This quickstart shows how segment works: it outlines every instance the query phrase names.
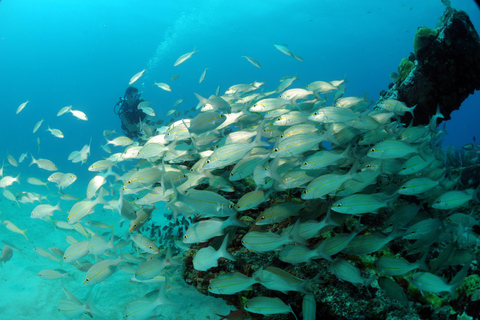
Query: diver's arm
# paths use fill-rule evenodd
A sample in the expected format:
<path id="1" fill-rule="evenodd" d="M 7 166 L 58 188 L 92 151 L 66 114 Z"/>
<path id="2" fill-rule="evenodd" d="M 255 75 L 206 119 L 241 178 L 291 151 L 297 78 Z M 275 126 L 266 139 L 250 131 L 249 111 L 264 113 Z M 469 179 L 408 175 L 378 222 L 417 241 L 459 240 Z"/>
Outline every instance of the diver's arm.
<path id="1" fill-rule="evenodd" d="M 131 122 L 129 118 L 126 114 L 125 112 L 121 112 L 119 116 L 123 125 L 125 126 L 128 131 L 132 132 L 136 132 L 137 130 L 137 125 Z"/>

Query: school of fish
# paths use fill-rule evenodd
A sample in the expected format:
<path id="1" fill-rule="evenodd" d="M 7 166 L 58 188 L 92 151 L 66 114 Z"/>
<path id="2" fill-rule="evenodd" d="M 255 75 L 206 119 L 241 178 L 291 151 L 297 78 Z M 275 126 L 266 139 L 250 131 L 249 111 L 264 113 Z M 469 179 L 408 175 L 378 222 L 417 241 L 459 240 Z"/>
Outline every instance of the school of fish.
<path id="1" fill-rule="evenodd" d="M 177 119 L 167 126 L 156 125 L 151 121 L 156 114 L 148 102 L 139 107 L 147 114 L 146 121 L 138 125 L 142 134 L 137 142 L 123 135 L 107 141 L 112 132 L 104 131 L 106 158 L 90 161 L 90 144 L 70 154 L 69 160 L 88 164 L 88 170 L 97 174 L 89 183 L 84 198 L 79 199 L 64 193 L 78 179 L 74 173 L 61 173 L 51 160 L 32 157 L 31 165 L 52 172 L 47 182 L 33 177 L 27 178 L 29 184 L 51 188 L 54 183 L 58 188 L 59 200 L 54 206 L 40 194 L 24 191 L 14 194 L 8 188 L 19 180 L 2 167 L 0 183 L 4 196 L 18 205 L 39 201 L 30 218 L 48 221 L 53 232 L 64 232 L 66 241 L 48 249 L 32 247 L 41 257 L 52 260 L 52 269 L 60 262 L 62 269 L 38 270 L 38 276 L 47 280 L 72 278 L 68 268 L 76 267 L 84 276 L 74 281 L 76 285 L 95 286 L 102 282 L 109 283 L 118 271 L 131 274 L 131 281 L 159 287 L 158 293 L 136 299 L 124 307 L 126 319 L 146 319 L 154 315 L 160 305 L 176 303 L 168 299 L 166 285 L 183 266 L 183 256 L 191 244 L 206 244 L 194 250 L 192 265 L 195 270 L 204 272 L 230 261 L 236 261 L 237 250 L 231 247 L 232 240 L 239 236 L 244 249 L 261 256 L 272 251 L 287 264 L 325 263 L 329 272 L 342 281 L 367 288 L 374 283 L 391 299 L 410 307 L 411 299 L 398 283 L 403 279 L 420 291 L 455 298 L 455 291 L 471 271 L 472 264 L 479 259 L 479 190 L 477 186 L 465 188 L 458 182 L 462 170 L 452 171 L 446 166 L 446 153 L 439 147 L 443 132 L 437 129 L 437 121 L 444 117 L 437 111 L 429 125 L 405 126 L 398 119 L 407 112 L 414 114 L 414 109 L 397 100 L 384 100 L 374 106 L 367 96 L 346 96 L 346 80 L 314 81 L 304 88 L 293 88 L 297 75 L 284 77 L 276 89 L 266 92 L 260 82 L 231 85 L 222 95 L 219 90 L 208 98 L 195 94 L 198 100 L 195 117 L 182 117 L 173 109 Z M 234 295 L 259 284 L 271 290 L 282 292 L 294 291 L 303 294 L 302 307 L 303 319 L 315 319 L 317 302 L 312 286 L 322 282 L 320 275 L 310 279 L 302 279 L 271 264 L 261 267 L 248 276 L 240 272 L 222 273 L 211 280 L 208 289 L 211 294 Z M 174 222 L 182 216 L 193 220 L 184 234 L 169 247 L 147 232 L 150 218 L 163 214 L 162 208 L 172 212 Z M 291 313 L 296 319 L 300 312 L 278 297 L 254 296 L 242 303 L 245 311 L 264 315 Z M 57 302 L 59 312 L 70 319 L 103 315 L 95 306 L 93 293 L 83 303 L 63 287 L 65 298 Z M 114 213 L 120 222 L 115 224 L 99 221 L 95 210 L 102 207 Z M 21 230 L 22 219 L 2 221 L 6 229 L 27 238 L 28 230 Z M 9 261 L 17 250 L 15 244 L 7 243 L 3 246 L 0 262 L 2 266 Z M 362 261 L 369 255 L 373 261 L 374 276 L 364 277 Z M 66 106 L 56 116 L 69 112 L 80 120 L 89 120 L 85 113 Z M 279 51 L 300 61 L 301 57 L 280 45 L 274 45 Z M 183 63 L 195 53 L 196 49 L 177 58 L 175 66 Z M 47 127 L 54 137 L 67 139 L 60 130 Z M 396 253 L 388 248 L 394 243 L 402 244 L 404 250 Z M 257 68 L 261 68 L 260 62 L 249 56 L 242 56 Z M 130 78 L 131 85 L 145 73 L 145 69 Z M 169 84 L 154 82 L 160 89 L 171 91 Z M 7 160 L 14 167 L 19 166 L 17 160 L 8 154 Z M 470 151 L 478 159 L 480 152 L 477 144 Z M 34 134 L 42 124 L 43 118 L 33 127 Z M 27 101 L 18 107 L 17 114 L 26 107 Z M 275 225 L 283 227 L 274 232 L 269 231 Z M 206 77 L 206 67 L 198 82 Z M 109 144 L 119 151 L 112 154 Z"/>

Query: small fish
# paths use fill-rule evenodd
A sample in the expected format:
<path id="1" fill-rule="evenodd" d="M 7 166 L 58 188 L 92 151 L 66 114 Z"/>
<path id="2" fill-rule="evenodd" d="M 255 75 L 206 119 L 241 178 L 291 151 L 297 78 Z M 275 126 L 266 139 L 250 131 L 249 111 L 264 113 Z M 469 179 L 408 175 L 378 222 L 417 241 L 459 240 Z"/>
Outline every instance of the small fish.
<path id="1" fill-rule="evenodd" d="M 241 56 L 247 59 L 251 64 L 258 68 L 261 68 L 261 66 L 259 62 L 255 59 L 251 57 L 247 56 L 243 55 L 245 56 Z"/>
<path id="2" fill-rule="evenodd" d="M 106 241 L 105 237 L 96 235 L 97 236 L 92 236 L 88 243 L 88 249 L 90 254 L 96 255 L 98 256 L 104 254 L 106 250 L 112 249 L 110 250 L 115 251 L 114 240 L 114 236 L 110 237 L 110 241 Z"/>
<path id="3" fill-rule="evenodd" d="M 199 83 L 202 83 L 204 81 L 206 74 L 207 68 L 205 68 L 201 75 L 199 79 Z"/>
<path id="4" fill-rule="evenodd" d="M 70 104 L 70 106 L 66 106 L 62 108 L 58 111 L 57 116 L 60 116 L 69 111 L 73 108 L 72 107 Z"/>
<path id="5" fill-rule="evenodd" d="M 174 74 L 173 76 L 172 74 L 171 81 L 173 81 L 177 80 L 180 76 L 182 74 Z"/>
<path id="6" fill-rule="evenodd" d="M 138 230 L 143 226 L 145 222 L 151 218 L 152 214 L 152 213 L 156 208 L 154 205 L 150 207 L 146 207 L 146 206 L 142 208 L 136 212 L 136 218 L 130 221 L 129 230 L 129 232 L 137 231 Z"/>
<path id="7" fill-rule="evenodd" d="M 89 254 L 89 250 L 88 245 L 89 245 L 89 241 L 80 241 L 82 242 L 77 242 L 70 245 L 65 251 L 63 257 L 63 262 L 70 263 L 80 260 L 84 257 Z"/>
<path id="8" fill-rule="evenodd" d="M 284 313 L 292 313 L 296 320 L 298 320 L 290 305 L 286 305 L 280 298 L 275 298 L 262 296 L 258 296 L 247 300 L 244 305 L 244 309 L 249 312 L 256 313 L 264 315 L 268 315 Z"/>
<path id="9" fill-rule="evenodd" d="M 19 175 L 16 176 L 18 177 L 4 176 L 0 181 L 0 188 L 5 188 L 11 185 L 15 182 L 20 183 L 18 179 Z"/>
<path id="10" fill-rule="evenodd" d="M 7 189 L 4 189 L 3 195 L 9 200 L 16 202 L 17 206 L 20 207 L 19 203 L 16 196 L 12 193 L 13 192 Z"/>
<path id="11" fill-rule="evenodd" d="M 171 92 L 172 90 L 170 86 L 168 84 L 159 82 L 155 82 L 154 85 L 155 85 L 161 89 L 165 91 Z"/>
<path id="12" fill-rule="evenodd" d="M 51 131 L 49 132 L 54 136 L 58 138 L 64 138 L 64 136 L 62 132 L 58 129 L 51 129 L 49 126 L 47 130 L 47 131 Z"/>
<path id="13" fill-rule="evenodd" d="M 269 192 L 265 193 L 262 189 L 259 189 L 246 193 L 240 198 L 234 208 L 238 211 L 244 211 L 252 209 L 257 207 L 261 204 L 269 199 Z"/>
<path id="14" fill-rule="evenodd" d="M 183 237 L 183 243 L 188 244 L 196 243 L 205 242 L 212 238 L 223 234 L 224 230 L 225 229 L 230 226 L 234 226 L 245 227 L 245 225 L 241 222 L 234 215 L 225 220 L 222 220 L 215 218 L 207 220 L 203 220 L 195 223 L 190 226 L 185 233 Z"/>
<path id="15" fill-rule="evenodd" d="M 134 242 L 136 246 L 145 252 L 153 254 L 157 254 L 159 252 L 159 248 L 157 246 L 153 241 L 142 234 L 140 233 L 135 233 L 131 238 L 133 242 Z"/>
<path id="16" fill-rule="evenodd" d="M 304 207 L 304 203 L 290 202 L 282 202 L 270 207 L 261 213 L 257 219 L 256 225 L 266 225 L 276 223 L 284 220 L 292 216 L 298 215 L 299 211 Z"/>
<path id="17" fill-rule="evenodd" d="M 173 107 L 175 107 L 182 103 L 184 100 L 184 98 L 180 98 L 174 102 Z"/>
<path id="18" fill-rule="evenodd" d="M 31 213 L 31 218 L 38 219 L 42 219 L 48 216 L 53 216 L 53 212 L 56 211 L 63 211 L 60 206 L 60 201 L 56 206 L 54 206 L 47 204 L 42 204 L 35 207 Z"/>
<path id="19" fill-rule="evenodd" d="M 12 156 L 9 154 L 7 154 L 7 159 L 10 164 L 15 167 L 18 167 L 18 163 L 16 159 Z"/>
<path id="20" fill-rule="evenodd" d="M 166 115 L 167 116 L 169 116 L 176 113 L 177 111 L 177 109 L 172 109 L 168 111 Z"/>
<path id="21" fill-rule="evenodd" d="M 12 257 L 13 256 L 13 252 L 12 248 L 8 245 L 4 245 L 2 249 L 2 250 L 0 258 L 0 265 L 2 268 L 3 270 L 3 263 L 5 263 L 9 261 Z"/>
<path id="22" fill-rule="evenodd" d="M 228 234 L 224 239 L 219 249 L 217 250 L 210 246 L 203 248 L 198 251 L 193 259 L 193 266 L 196 270 L 201 271 L 206 271 L 213 267 L 218 267 L 218 258 L 225 258 L 232 261 L 237 261 L 227 250 L 228 240 Z"/>
<path id="23" fill-rule="evenodd" d="M 411 263 L 401 257 L 397 257 L 383 256 L 376 260 L 374 264 L 376 270 L 386 275 L 391 276 L 396 276 L 403 275 L 415 269 L 420 268 L 426 268 L 426 266 L 420 263 Z"/>
<path id="24" fill-rule="evenodd" d="M 389 111 L 393 112 L 398 115 L 402 116 L 407 112 L 411 114 L 413 117 L 413 112 L 416 107 L 416 105 L 412 107 L 406 107 L 408 106 L 404 103 L 400 101 L 393 99 L 387 99 L 376 105 L 378 107 L 387 111 Z"/>
<path id="25" fill-rule="evenodd" d="M 35 125 L 33 129 L 33 133 L 34 133 L 38 130 L 42 123 L 43 123 L 44 119 L 43 119 L 39 121 L 35 124 Z"/>
<path id="26" fill-rule="evenodd" d="M 143 69 L 143 70 L 137 73 L 130 79 L 129 84 L 130 85 L 131 85 L 137 81 L 143 74 L 146 70 L 147 69 Z"/>
<path id="27" fill-rule="evenodd" d="M 60 172 L 57 172 L 53 173 L 46 179 L 50 182 L 54 183 L 58 183 L 61 179 L 63 177 L 64 173 Z"/>
<path id="28" fill-rule="evenodd" d="M 40 159 L 36 160 L 31 154 L 32 160 L 32 161 L 29 166 L 35 164 L 40 168 L 49 171 L 54 171 L 58 170 L 56 165 L 51 161 L 47 159 Z"/>
<path id="29" fill-rule="evenodd" d="M 197 52 L 195 47 L 194 50 L 191 52 L 186 53 L 182 55 L 178 58 L 174 64 L 174 66 L 177 66 L 183 63 L 190 58 L 191 58 L 192 55 Z"/>
<path id="30" fill-rule="evenodd" d="M 39 278 L 47 280 L 53 280 L 63 278 L 68 278 L 71 276 L 64 270 L 59 270 L 61 271 L 46 269 L 41 271 L 36 276 L 39 277 Z"/>
<path id="31" fill-rule="evenodd" d="M 416 178 L 409 180 L 402 184 L 397 191 L 399 194 L 406 195 L 418 195 L 426 192 L 439 185 L 439 181 L 435 181 L 428 178 Z"/>
<path id="32" fill-rule="evenodd" d="M 126 310 L 125 316 L 129 319 L 134 320 L 142 320 L 151 319 L 151 318 L 155 311 L 155 309 L 161 305 L 176 305 L 176 303 L 170 300 L 166 296 L 166 289 L 164 283 L 160 288 L 158 295 L 154 300 L 152 300 L 145 298 L 139 299 L 131 302 L 127 305 Z"/>
<path id="33" fill-rule="evenodd" d="M 330 264 L 330 270 L 335 276 L 341 280 L 360 285 L 368 286 L 376 279 L 372 278 L 363 278 L 359 269 L 347 261 L 343 259 L 337 259 Z"/>
<path id="34" fill-rule="evenodd" d="M 433 202 L 431 206 L 436 209 L 440 209 L 445 210 L 453 209 L 464 205 L 469 201 L 473 199 L 474 189 L 468 189 L 466 190 L 457 190 L 449 191 L 445 193 L 440 196 Z"/>
<path id="35" fill-rule="evenodd" d="M 389 203 L 394 201 L 393 200 L 397 198 L 387 199 L 384 195 L 380 194 L 352 194 L 337 201 L 332 204 L 331 207 L 332 210 L 337 212 L 346 214 L 359 215 L 370 212 L 375 213 L 381 208 L 389 206 Z"/>
<path id="36" fill-rule="evenodd" d="M 28 99 L 27 101 L 21 104 L 17 109 L 16 114 L 20 113 L 26 106 L 29 101 Z"/>
<path id="37" fill-rule="evenodd" d="M 401 287 L 393 280 L 389 278 L 385 277 L 380 277 L 378 280 L 379 287 L 383 290 L 384 290 L 387 295 L 390 299 L 396 300 L 398 301 L 407 307 L 409 307 L 410 303 L 402 287 Z"/>
<path id="38" fill-rule="evenodd" d="M 93 305 L 92 302 L 94 299 L 93 294 L 93 290 L 90 290 L 87 297 L 87 302 L 83 303 L 79 300 L 64 287 L 63 288 L 64 292 L 68 299 L 61 299 L 58 306 L 58 310 L 67 318 L 72 319 L 77 319 L 81 318 L 85 315 L 90 316 L 88 317 L 93 318 L 93 315 L 99 316 L 99 313 Z"/>
<path id="39" fill-rule="evenodd" d="M 297 61 L 304 62 L 304 59 L 299 55 L 291 51 L 290 51 L 293 58 L 297 60 Z"/>
<path id="40" fill-rule="evenodd" d="M 28 240 L 27 235 L 26 237 L 25 232 L 28 230 L 22 230 L 20 229 L 15 225 L 11 222 L 7 220 L 4 220 L 3 222 L 8 230 L 12 231 L 13 232 L 21 234 Z"/>
<path id="41" fill-rule="evenodd" d="M 274 44 L 273 44 L 277 50 L 278 50 L 288 56 L 292 56 L 292 54 L 289 49 L 288 50 L 285 46 Z"/>
<path id="42" fill-rule="evenodd" d="M 101 189 L 100 193 L 95 200 L 83 200 L 78 202 L 74 205 L 72 207 L 68 212 L 68 217 L 67 217 L 69 224 L 74 224 L 82 219 L 86 216 L 92 213 L 95 206 L 99 204 L 110 205 L 103 198 L 103 193 L 104 189 Z"/>
<path id="43" fill-rule="evenodd" d="M 430 292 L 436 293 L 447 292 L 453 297 L 455 296 L 455 292 L 456 288 L 460 285 L 460 282 L 447 284 L 445 280 L 434 274 L 427 272 L 416 272 L 409 277 L 409 281 L 420 290 Z"/>
<path id="44" fill-rule="evenodd" d="M 156 116 L 155 112 L 150 106 L 149 108 L 150 103 L 142 102 L 136 107 L 140 110 L 149 116 L 154 117 Z"/>
<path id="45" fill-rule="evenodd" d="M 229 295 L 246 290 L 254 284 L 258 283 L 257 279 L 253 277 L 249 277 L 243 274 L 238 272 L 233 273 L 221 274 L 211 280 L 208 287 L 208 291 L 212 293 L 219 294 Z"/>
<path id="46" fill-rule="evenodd" d="M 55 261 L 59 262 L 61 265 L 61 259 L 54 255 L 50 252 L 40 247 L 34 247 L 33 249 L 37 254 L 41 256 L 49 259 Z"/>
<path id="47" fill-rule="evenodd" d="M 315 320 L 316 318 L 316 303 L 315 296 L 312 294 L 306 294 L 303 299 L 302 302 L 302 308 L 303 320 Z"/>
<path id="48" fill-rule="evenodd" d="M 26 151 L 24 154 L 23 152 L 19 158 L 19 161 L 17 162 L 22 163 L 27 156 L 28 154 Z"/>
<path id="49" fill-rule="evenodd" d="M 72 184 L 77 180 L 77 176 L 75 174 L 71 173 L 67 173 L 65 174 L 64 174 L 58 184 L 59 189 L 64 189 L 66 188 Z"/>
<path id="50" fill-rule="evenodd" d="M 381 159 L 393 159 L 405 157 L 408 155 L 419 153 L 419 147 L 418 149 L 415 147 L 400 141 L 394 140 L 385 140 L 378 143 L 374 146 L 367 152 L 367 156 L 374 158 Z"/>
<path id="51" fill-rule="evenodd" d="M 104 260 L 96 263 L 90 267 L 85 276 L 83 284 L 86 286 L 91 286 L 102 282 L 113 274 L 117 270 L 117 266 L 123 261 L 122 256 L 114 260 Z"/>
<path id="52" fill-rule="evenodd" d="M 125 136 L 121 136 L 111 140 L 107 140 L 107 144 L 111 144 L 115 146 L 127 146 L 133 144 L 134 142 L 133 140 Z"/>
<path id="53" fill-rule="evenodd" d="M 86 195 L 88 199 L 92 199 L 96 194 L 100 187 L 104 185 L 107 181 L 106 178 L 100 175 L 98 175 L 93 178 L 92 178 L 87 187 L 87 190 Z"/>
<path id="54" fill-rule="evenodd" d="M 86 121 L 88 120 L 88 118 L 84 112 L 77 110 L 70 109 L 69 111 L 77 118 L 81 120 Z"/>

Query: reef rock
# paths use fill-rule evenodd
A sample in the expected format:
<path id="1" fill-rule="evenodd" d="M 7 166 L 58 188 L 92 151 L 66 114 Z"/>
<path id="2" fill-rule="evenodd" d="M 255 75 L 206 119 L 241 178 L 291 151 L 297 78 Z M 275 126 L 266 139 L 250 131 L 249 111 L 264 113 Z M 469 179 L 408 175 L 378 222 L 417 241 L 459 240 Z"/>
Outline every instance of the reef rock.
<path id="1" fill-rule="evenodd" d="M 396 99 L 402 101 L 409 107 L 416 106 L 414 124 L 428 124 L 431 116 L 435 114 L 438 106 L 445 120 L 449 120 L 452 112 L 458 109 L 463 101 L 476 90 L 480 90 L 480 39 L 467 14 L 462 11 L 447 7 L 435 29 L 424 27 L 419 27 L 414 40 L 414 51 L 408 59 L 404 58 L 399 66 L 399 80 L 387 91 L 383 91 L 380 101 L 387 99 Z M 402 122 L 408 124 L 411 120 L 411 116 L 408 112 L 402 118 Z"/>

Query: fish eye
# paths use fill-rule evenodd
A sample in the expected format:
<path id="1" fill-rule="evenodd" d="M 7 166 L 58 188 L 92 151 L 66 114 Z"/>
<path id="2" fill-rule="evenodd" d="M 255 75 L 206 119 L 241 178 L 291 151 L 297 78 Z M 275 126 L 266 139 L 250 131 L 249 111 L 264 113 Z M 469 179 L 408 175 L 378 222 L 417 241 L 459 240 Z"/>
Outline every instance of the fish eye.
<path id="1" fill-rule="evenodd" d="M 318 112 L 314 112 L 313 115 L 318 115 L 319 113 Z"/>
<path id="2" fill-rule="evenodd" d="M 91 279 L 87 278 L 86 277 L 85 282 L 87 282 Z"/>
<path id="3" fill-rule="evenodd" d="M 285 135 L 281 135 L 280 138 L 286 137 L 285 136 Z"/>
<path id="4" fill-rule="evenodd" d="M 407 187 L 406 186 L 402 186 L 401 189 L 406 189 Z"/>
<path id="5" fill-rule="evenodd" d="M 375 148 L 371 148 L 370 151 L 370 152 L 374 152 L 376 149 Z"/>
<path id="6" fill-rule="evenodd" d="M 211 161 L 212 160 L 208 159 L 207 158 L 206 163 L 210 163 Z"/>
<path id="7" fill-rule="evenodd" d="M 279 150 L 279 148 L 275 148 L 274 151 L 274 152 L 278 152 Z"/>
<path id="8" fill-rule="evenodd" d="M 340 203 L 335 206 L 337 207 L 342 207 L 342 204 Z"/>
<path id="9" fill-rule="evenodd" d="M 309 191 L 305 190 L 301 193 L 305 194 Z"/>
<path id="10" fill-rule="evenodd" d="M 231 209 L 232 207 L 233 209 L 233 204 L 232 206 L 231 204 L 227 207 Z"/>

